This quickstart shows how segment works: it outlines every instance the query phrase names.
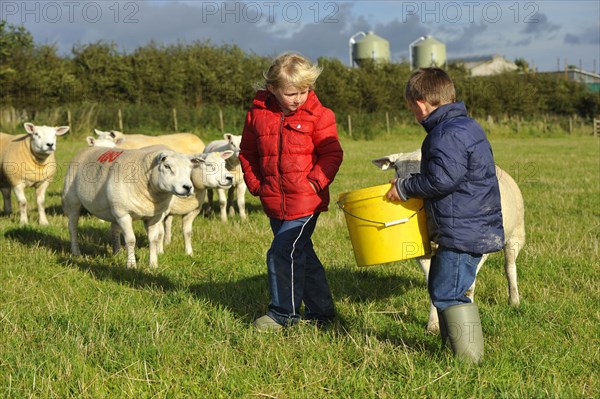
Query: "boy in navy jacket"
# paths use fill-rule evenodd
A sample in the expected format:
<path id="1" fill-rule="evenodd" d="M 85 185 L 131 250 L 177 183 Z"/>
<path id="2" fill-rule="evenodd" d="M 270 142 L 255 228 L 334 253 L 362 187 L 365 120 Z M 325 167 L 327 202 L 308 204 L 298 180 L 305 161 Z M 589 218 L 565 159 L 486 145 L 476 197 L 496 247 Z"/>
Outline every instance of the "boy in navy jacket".
<path id="1" fill-rule="evenodd" d="M 428 282 L 428 288 L 431 299 L 438 311 L 443 342 L 449 341 L 456 356 L 476 362 L 481 360 L 483 353 L 483 338 L 477 305 L 471 302 L 465 294 L 473 283 L 482 254 L 502 250 L 504 238 L 499 187 L 491 146 L 481 126 L 468 116 L 464 103 L 456 101 L 454 84 L 446 72 L 438 68 L 422 68 L 412 74 L 406 86 L 405 97 L 408 106 L 428 133 L 421 147 L 422 157 L 420 172 L 405 179 L 394 179 L 387 195 L 388 199 L 405 201 L 410 197 L 422 198 L 425 202 L 430 239 L 439 245 L 432 259 Z"/>

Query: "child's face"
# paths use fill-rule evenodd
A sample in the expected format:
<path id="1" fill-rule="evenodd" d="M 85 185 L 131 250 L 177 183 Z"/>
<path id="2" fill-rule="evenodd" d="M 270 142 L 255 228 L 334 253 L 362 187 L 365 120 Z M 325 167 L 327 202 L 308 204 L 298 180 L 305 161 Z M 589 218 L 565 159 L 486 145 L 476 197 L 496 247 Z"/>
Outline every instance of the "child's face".
<path id="1" fill-rule="evenodd" d="M 308 96 L 309 90 L 308 88 L 302 89 L 292 86 L 288 86 L 281 88 L 276 88 L 271 86 L 267 89 L 274 95 L 283 111 L 286 115 L 297 110 L 301 106 L 306 102 Z"/>
<path id="2" fill-rule="evenodd" d="M 407 101 L 405 102 L 415 117 L 416 121 L 420 123 L 430 114 L 433 109 L 427 102 L 419 101 L 415 102 Z"/>

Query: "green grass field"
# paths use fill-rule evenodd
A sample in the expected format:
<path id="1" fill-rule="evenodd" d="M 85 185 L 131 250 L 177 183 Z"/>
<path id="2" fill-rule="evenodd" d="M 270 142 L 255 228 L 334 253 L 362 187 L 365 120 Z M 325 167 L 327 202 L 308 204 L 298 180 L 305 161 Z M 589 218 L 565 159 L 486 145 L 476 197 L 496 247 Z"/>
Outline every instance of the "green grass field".
<path id="1" fill-rule="evenodd" d="M 599 343 L 600 141 L 590 136 L 541 138 L 527 137 L 491 137 L 497 163 L 517 180 L 525 197 L 528 241 L 518 260 L 521 307 L 512 309 L 507 303 L 507 286 L 500 254 L 493 254 L 480 273 L 475 297 L 480 307 L 485 339 L 485 362 L 479 367 L 455 362 L 451 354 L 440 350 L 439 337 L 424 332 L 429 309 L 426 287 L 421 271 L 413 260 L 365 268 L 356 267 L 342 212 L 334 205 L 339 193 L 388 182 L 391 175 L 372 166 L 369 160 L 386 154 L 419 148 L 422 135 L 395 135 L 368 141 L 344 140 L 345 160 L 333 186 L 331 210 L 322 216 L 313 237 L 316 249 L 325 265 L 340 318 L 326 331 L 305 323 L 277 334 L 258 333 L 251 328 L 251 321 L 265 312 L 268 301 L 265 256 L 272 235 L 257 200 L 248 196 L 249 219 L 244 223 L 235 217 L 225 225 L 215 217 L 198 217 L 194 229 L 194 257 L 184 255 L 179 219 L 175 225 L 175 240 L 159 258 L 158 270 L 149 270 L 147 241 L 142 225 L 138 223 L 138 269 L 125 269 L 125 253 L 111 256 L 109 225 L 87 215 L 80 220 L 81 257 L 71 257 L 66 219 L 61 212 L 60 195 L 65 165 L 85 140 L 60 137 L 57 155 L 60 175 L 49 189 L 46 202 L 50 226 L 38 226 L 33 193 L 29 192 L 30 226 L 19 226 L 17 213 L 0 217 L 0 398 L 514 398 L 598 398 Z"/>

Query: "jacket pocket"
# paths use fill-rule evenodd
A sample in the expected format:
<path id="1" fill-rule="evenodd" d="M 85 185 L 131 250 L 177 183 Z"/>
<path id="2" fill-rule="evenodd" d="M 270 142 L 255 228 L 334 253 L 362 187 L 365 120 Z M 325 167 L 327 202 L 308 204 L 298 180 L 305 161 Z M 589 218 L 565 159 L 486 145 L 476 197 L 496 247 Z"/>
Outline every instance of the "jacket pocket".
<path id="1" fill-rule="evenodd" d="M 287 136 L 287 141 L 289 145 L 294 146 L 298 146 L 305 147 L 312 144 L 312 133 L 314 129 L 314 123 L 307 121 L 299 121 L 295 122 L 287 123 L 286 127 L 289 133 Z"/>

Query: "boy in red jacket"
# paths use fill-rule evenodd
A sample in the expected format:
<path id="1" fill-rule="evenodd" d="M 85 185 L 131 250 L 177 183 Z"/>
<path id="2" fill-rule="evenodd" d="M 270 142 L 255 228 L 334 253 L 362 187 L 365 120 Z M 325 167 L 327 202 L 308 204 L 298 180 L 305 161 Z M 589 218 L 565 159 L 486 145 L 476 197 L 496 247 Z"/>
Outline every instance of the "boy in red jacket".
<path id="1" fill-rule="evenodd" d="M 301 318 L 300 307 L 304 302 L 304 318 L 322 323 L 330 322 L 335 314 L 334 304 L 326 278 L 324 268 L 314 250 L 311 237 L 320 213 L 328 209 L 329 199 L 329 186 L 333 181 L 343 159 L 343 152 L 338 138 L 334 113 L 322 105 L 313 91 L 314 85 L 322 69 L 301 55 L 294 53 L 286 53 L 277 57 L 264 75 L 266 89 L 257 92 L 251 108 L 247 114 L 240 147 L 240 160 L 248 190 L 254 195 L 259 196 L 265 212 L 269 218 L 274 237 L 267 255 L 268 278 L 271 298 L 267 314 L 255 320 L 254 325 L 260 331 L 277 330 L 295 323 Z"/>

